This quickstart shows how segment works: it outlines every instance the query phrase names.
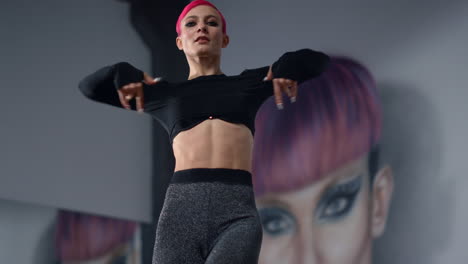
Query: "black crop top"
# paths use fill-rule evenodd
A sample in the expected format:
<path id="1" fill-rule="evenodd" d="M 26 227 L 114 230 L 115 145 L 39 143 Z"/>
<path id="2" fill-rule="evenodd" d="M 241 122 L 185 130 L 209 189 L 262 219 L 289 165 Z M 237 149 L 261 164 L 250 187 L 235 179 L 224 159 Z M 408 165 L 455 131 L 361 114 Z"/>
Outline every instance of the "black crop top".
<path id="1" fill-rule="evenodd" d="M 237 76 L 215 75 L 200 76 L 193 79 L 176 83 L 170 83 L 164 80 L 152 85 L 143 84 L 144 98 L 144 111 L 149 114 L 162 125 L 167 132 L 171 143 L 177 134 L 182 131 L 187 130 L 208 119 L 218 118 L 228 122 L 244 124 L 251 130 L 253 136 L 255 132 L 254 123 L 257 111 L 264 101 L 273 94 L 273 88 L 272 81 L 262 81 L 268 72 L 269 66 L 255 69 L 245 70 Z M 85 96 L 92 100 L 123 108 L 119 100 L 116 89 L 133 82 L 142 82 L 144 73 L 124 61 L 101 69 L 83 79 L 79 84 L 79 88 Z M 293 52 L 287 52 L 271 65 L 274 78 L 286 78 L 298 81 L 299 84 L 308 79 L 318 76 L 328 65 L 329 57 L 323 53 L 307 49 L 303 49 Z M 130 103 L 135 110 L 135 103 L 133 99 Z"/>

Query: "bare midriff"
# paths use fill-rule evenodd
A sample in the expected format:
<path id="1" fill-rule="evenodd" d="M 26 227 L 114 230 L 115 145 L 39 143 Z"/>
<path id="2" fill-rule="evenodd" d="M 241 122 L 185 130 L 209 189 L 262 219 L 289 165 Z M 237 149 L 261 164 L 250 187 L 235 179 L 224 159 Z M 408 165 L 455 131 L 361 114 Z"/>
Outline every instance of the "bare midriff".
<path id="1" fill-rule="evenodd" d="M 220 119 L 207 119 L 188 130 L 180 132 L 174 139 L 172 146 L 175 158 L 175 171 L 197 168 L 224 168 L 245 170 L 251 172 L 253 143 L 253 137 L 249 128 L 242 124 L 230 123 Z"/>

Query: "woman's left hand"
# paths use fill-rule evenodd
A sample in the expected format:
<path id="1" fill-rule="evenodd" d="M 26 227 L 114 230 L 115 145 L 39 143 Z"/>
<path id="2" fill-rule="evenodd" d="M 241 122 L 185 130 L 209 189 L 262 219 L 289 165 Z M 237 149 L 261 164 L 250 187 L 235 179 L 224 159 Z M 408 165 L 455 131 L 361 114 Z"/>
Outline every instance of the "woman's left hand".
<path id="1" fill-rule="evenodd" d="M 278 78 L 274 78 L 272 71 L 272 67 L 270 65 L 269 71 L 267 75 L 264 79 L 264 81 L 271 80 L 272 80 L 273 84 L 274 94 L 276 104 L 279 110 L 283 109 L 283 103 L 282 92 L 284 92 L 289 96 L 292 103 L 296 101 L 297 91 L 297 85 L 298 87 L 297 81 L 291 80 L 292 79 Z"/>

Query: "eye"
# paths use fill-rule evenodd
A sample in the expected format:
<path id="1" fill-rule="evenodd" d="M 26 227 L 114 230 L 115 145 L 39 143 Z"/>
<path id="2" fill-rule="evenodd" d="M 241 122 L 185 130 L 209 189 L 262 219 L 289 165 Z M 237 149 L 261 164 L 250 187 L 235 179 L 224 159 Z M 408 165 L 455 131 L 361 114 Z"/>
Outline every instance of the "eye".
<path id="1" fill-rule="evenodd" d="M 281 208 L 275 207 L 268 207 L 259 209 L 259 213 L 263 228 L 265 233 L 272 236 L 278 236 L 290 233 L 290 232 L 294 231 L 295 227 L 295 223 L 294 218 L 290 213 L 285 210 Z"/>
<path id="2" fill-rule="evenodd" d="M 218 26 L 218 23 L 216 21 L 210 21 L 209 20 L 208 25 L 212 26 L 216 26 L 214 27 Z"/>
<path id="3" fill-rule="evenodd" d="M 327 219 L 337 218 L 346 214 L 349 210 L 354 200 L 353 196 L 347 195 L 349 196 L 343 196 L 334 198 L 329 202 L 327 204 L 321 212 L 320 217 L 321 218 L 329 218 Z"/>
<path id="4" fill-rule="evenodd" d="M 319 221 L 327 222 L 330 221 L 337 221 L 342 219 L 350 213 L 361 188 L 361 176 L 351 181 L 333 186 L 326 190 L 323 196 L 321 197 L 316 210 L 315 213 Z"/>
<path id="5" fill-rule="evenodd" d="M 189 21 L 191 22 L 187 22 L 185 25 L 185 26 L 190 27 L 192 27 L 196 25 L 197 24 L 193 21 Z"/>

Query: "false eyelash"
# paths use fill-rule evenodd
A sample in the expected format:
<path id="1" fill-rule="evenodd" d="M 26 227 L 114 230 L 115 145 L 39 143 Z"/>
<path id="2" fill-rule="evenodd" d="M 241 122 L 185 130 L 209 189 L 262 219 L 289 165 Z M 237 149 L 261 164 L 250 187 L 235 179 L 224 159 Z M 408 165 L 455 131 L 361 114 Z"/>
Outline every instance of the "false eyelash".
<path id="1" fill-rule="evenodd" d="M 269 235 L 276 236 L 284 234 L 286 231 L 286 233 L 290 232 L 295 229 L 295 218 L 291 213 L 286 210 L 282 208 L 274 207 L 266 207 L 268 208 L 263 208 L 259 209 L 259 213 L 262 223 L 264 229 Z M 277 221 L 279 220 L 283 222 L 287 222 L 289 224 L 288 229 L 277 230 L 273 230 L 273 232 L 270 231 L 272 230 L 267 230 L 267 224 L 266 226 L 264 222 Z"/>
<path id="2" fill-rule="evenodd" d="M 337 220 L 346 215 L 354 205 L 355 199 L 357 195 L 361 188 L 362 180 L 362 175 L 350 181 L 334 186 L 326 190 L 325 194 L 321 198 L 315 211 L 315 215 L 317 215 L 318 219 L 322 220 L 324 219 L 329 220 Z M 330 202 L 339 197 L 344 197 L 348 199 L 348 203 L 347 210 L 340 212 L 336 216 L 336 218 L 330 217 L 325 217 L 322 219 L 322 213 L 327 207 L 330 203 Z"/>
<path id="3" fill-rule="evenodd" d="M 352 180 L 351 181 L 339 184 L 332 187 L 327 190 L 323 197 L 326 199 L 330 197 L 336 196 L 336 194 L 349 194 L 354 193 L 360 189 L 362 182 L 362 176 L 359 176 Z"/>

